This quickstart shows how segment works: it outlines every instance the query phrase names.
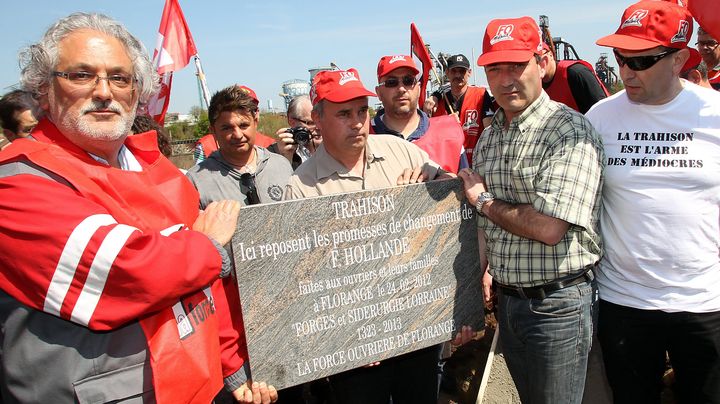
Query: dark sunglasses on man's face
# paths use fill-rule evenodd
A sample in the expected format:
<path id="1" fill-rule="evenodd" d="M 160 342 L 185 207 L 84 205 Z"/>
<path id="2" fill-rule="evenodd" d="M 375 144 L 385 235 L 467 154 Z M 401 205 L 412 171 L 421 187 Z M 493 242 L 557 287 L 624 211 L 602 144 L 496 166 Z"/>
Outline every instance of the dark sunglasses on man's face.
<path id="1" fill-rule="evenodd" d="M 387 88 L 393 88 L 397 87 L 402 80 L 402 85 L 407 88 L 412 87 L 417 83 L 417 77 L 406 75 L 408 76 L 404 76 L 400 79 L 396 77 L 391 77 L 384 81 L 378 84 Z"/>
<path id="2" fill-rule="evenodd" d="M 260 202 L 256 187 L 254 175 L 249 173 L 243 173 L 240 177 L 240 182 L 247 190 L 246 197 L 249 205 L 255 204 L 259 204 Z"/>
<path id="3" fill-rule="evenodd" d="M 627 65 L 628 68 L 634 71 L 642 71 L 651 67 L 665 57 L 680 50 L 678 49 L 672 49 L 653 55 L 629 57 L 623 56 L 616 50 L 614 50 L 614 54 L 620 67 Z"/>

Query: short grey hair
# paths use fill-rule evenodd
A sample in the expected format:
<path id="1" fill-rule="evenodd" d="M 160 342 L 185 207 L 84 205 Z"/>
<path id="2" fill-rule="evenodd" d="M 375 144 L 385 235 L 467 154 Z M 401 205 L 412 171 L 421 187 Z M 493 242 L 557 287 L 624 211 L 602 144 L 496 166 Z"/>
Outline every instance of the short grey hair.
<path id="1" fill-rule="evenodd" d="M 59 42 L 75 31 L 85 29 L 97 31 L 118 39 L 124 46 L 133 65 L 133 73 L 139 96 L 140 103 L 144 103 L 159 90 L 159 76 L 155 69 L 143 44 L 136 38 L 120 23 L 103 14 L 75 13 L 59 20 L 48 29 L 40 41 L 27 47 L 20 52 L 21 86 L 36 97 L 41 94 L 41 89 L 49 85 L 53 71 L 59 61 L 58 48 Z"/>
<path id="2" fill-rule="evenodd" d="M 292 99 L 289 103 L 287 109 L 287 113 L 288 117 L 296 117 L 299 115 L 300 105 L 304 102 L 312 103 L 308 95 L 299 95 Z"/>

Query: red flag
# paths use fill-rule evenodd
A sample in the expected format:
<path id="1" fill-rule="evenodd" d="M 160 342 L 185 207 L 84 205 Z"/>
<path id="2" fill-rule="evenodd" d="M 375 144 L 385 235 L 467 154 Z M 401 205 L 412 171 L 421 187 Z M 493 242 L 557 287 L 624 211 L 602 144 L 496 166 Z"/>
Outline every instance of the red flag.
<path id="1" fill-rule="evenodd" d="M 162 124 L 169 104 L 169 98 L 172 80 L 172 73 L 185 67 L 189 62 L 192 56 L 197 54 L 197 50 L 181 9 L 178 0 L 166 0 L 160 24 L 158 37 L 154 51 L 153 62 L 161 78 L 161 88 L 158 94 L 151 98 L 148 104 L 148 112 L 157 122 Z"/>
<path id="2" fill-rule="evenodd" d="M 411 23 L 411 37 L 410 41 L 411 45 L 411 54 L 418 58 L 421 66 L 421 70 L 422 74 L 420 82 L 421 82 L 421 89 L 419 101 L 419 105 L 421 108 L 424 103 L 426 95 L 426 89 L 429 78 L 429 73 L 432 68 L 432 61 L 428 51 L 414 23 Z"/>

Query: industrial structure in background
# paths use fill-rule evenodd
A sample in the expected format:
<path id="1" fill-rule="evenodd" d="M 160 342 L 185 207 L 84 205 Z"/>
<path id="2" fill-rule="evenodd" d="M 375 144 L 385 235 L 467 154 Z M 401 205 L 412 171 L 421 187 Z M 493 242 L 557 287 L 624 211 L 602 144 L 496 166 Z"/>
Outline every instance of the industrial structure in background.
<path id="1" fill-rule="evenodd" d="M 595 70 L 598 76 L 608 90 L 610 90 L 619 82 L 618 77 L 615 71 L 615 68 L 608 65 L 608 53 L 602 53 L 595 65 Z"/>
<path id="2" fill-rule="evenodd" d="M 542 32 L 543 41 L 552 45 L 554 48 L 556 60 L 579 60 L 580 58 L 572 44 L 566 41 L 561 36 L 553 37 L 550 32 L 549 16 L 539 15 L 539 25 Z M 602 53 L 599 59 L 595 64 L 595 72 L 608 90 L 618 83 L 618 78 L 614 67 L 609 66 L 608 61 L 608 57 L 606 53 Z"/>
<path id="3" fill-rule="evenodd" d="M 309 95 L 312 81 L 317 74 L 322 71 L 339 70 L 338 66 L 331 62 L 329 66 L 312 68 L 308 70 L 310 77 L 309 81 L 298 79 L 289 80 L 282 83 L 281 87 L 283 91 L 279 94 L 284 100 L 286 109 L 292 99 L 301 95 Z"/>
<path id="4" fill-rule="evenodd" d="M 539 20 L 539 26 L 541 29 L 544 41 L 553 45 L 557 61 L 564 60 L 579 60 L 580 58 L 572 45 L 561 37 L 553 37 L 550 32 L 549 25 L 549 20 L 548 16 L 540 15 Z M 619 81 L 614 67 L 609 66 L 607 53 L 602 53 L 599 59 L 595 64 L 595 72 L 607 89 L 611 89 Z"/>
<path id="5" fill-rule="evenodd" d="M 279 95 L 284 98 L 286 110 L 291 100 L 296 97 L 301 95 L 305 95 L 309 94 L 310 88 L 310 82 L 305 80 L 297 79 L 284 81 L 281 86 L 282 91 Z"/>

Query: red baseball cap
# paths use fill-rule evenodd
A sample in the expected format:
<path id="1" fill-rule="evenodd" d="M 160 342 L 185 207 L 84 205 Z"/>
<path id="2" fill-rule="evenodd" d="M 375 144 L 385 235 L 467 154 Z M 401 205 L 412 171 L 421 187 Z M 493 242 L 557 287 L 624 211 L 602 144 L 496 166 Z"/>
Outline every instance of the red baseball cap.
<path id="1" fill-rule="evenodd" d="M 540 31 L 535 21 L 530 17 L 522 17 L 511 19 L 493 19 L 487 26 L 483 42 L 483 52 L 477 61 L 478 66 L 483 66 L 498 63 L 515 63 L 528 62 L 535 54 L 540 55 L 542 52 L 542 44 Z"/>
<path id="2" fill-rule="evenodd" d="M 699 52 L 694 48 L 688 48 L 690 55 L 688 59 L 681 70 L 681 72 L 685 72 L 690 69 L 695 68 L 702 62 L 702 58 Z"/>
<path id="3" fill-rule="evenodd" d="M 364 88 L 356 69 L 352 68 L 347 70 L 340 70 L 320 71 L 314 78 L 310 93 L 312 104 L 315 105 L 323 99 L 337 103 L 345 102 L 357 98 L 367 96 L 376 96 L 376 94 Z"/>
<path id="4" fill-rule="evenodd" d="M 404 55 L 394 55 L 392 56 L 383 56 L 380 60 L 377 67 L 377 73 L 378 79 L 388 74 L 394 70 L 400 68 L 404 67 L 408 68 L 412 70 L 417 74 L 420 72 L 411 56 Z"/>
<path id="5" fill-rule="evenodd" d="M 246 86 L 242 85 L 237 85 L 237 87 L 247 94 L 254 100 L 256 104 L 259 104 L 259 99 L 255 92 L 250 88 Z"/>
<path id="6" fill-rule="evenodd" d="M 640 51 L 662 46 L 681 49 L 686 48 L 693 31 L 693 21 L 689 12 L 684 8 L 673 2 L 665 1 L 645 0 L 632 5 L 626 9 L 622 16 L 621 23 L 615 34 L 603 37 L 596 41 L 597 45 L 629 50 Z"/>

